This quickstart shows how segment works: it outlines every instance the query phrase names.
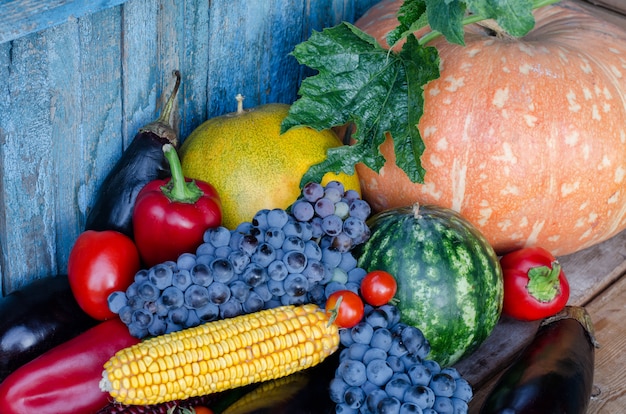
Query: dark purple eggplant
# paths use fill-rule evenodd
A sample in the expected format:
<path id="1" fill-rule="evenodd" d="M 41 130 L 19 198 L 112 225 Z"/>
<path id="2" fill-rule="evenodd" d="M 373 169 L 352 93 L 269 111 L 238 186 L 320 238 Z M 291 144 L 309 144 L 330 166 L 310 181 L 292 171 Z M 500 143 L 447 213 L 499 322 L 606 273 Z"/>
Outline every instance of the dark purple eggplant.
<path id="1" fill-rule="evenodd" d="M 37 280 L 16 291 L 0 299 L 0 382 L 16 369 L 54 347 L 76 336 L 97 324 L 97 321 L 88 316 L 79 306 L 75 300 L 66 275 L 58 275 Z"/>
<path id="2" fill-rule="evenodd" d="M 93 206 L 87 215 L 85 230 L 94 230 L 98 231 L 116 230 L 133 239 L 132 215 L 138 192 L 149 182 L 158 179 L 163 179 L 171 175 L 169 164 L 164 155 L 162 148 L 164 144 L 168 143 L 177 148 L 178 144 L 178 135 L 170 123 L 170 118 L 181 80 L 179 71 L 173 71 L 177 79 L 174 88 L 161 114 L 157 120 L 141 128 L 115 165 L 105 178 L 98 191 Z"/>
<path id="3" fill-rule="evenodd" d="M 546 414 L 582 414 L 586 412 L 590 399 L 593 382 L 595 349 L 598 345 L 595 339 L 591 319 L 584 307 L 567 307 L 560 313 L 543 321 L 533 340 L 501 377 L 487 397 L 481 409 L 480 414 Z"/>

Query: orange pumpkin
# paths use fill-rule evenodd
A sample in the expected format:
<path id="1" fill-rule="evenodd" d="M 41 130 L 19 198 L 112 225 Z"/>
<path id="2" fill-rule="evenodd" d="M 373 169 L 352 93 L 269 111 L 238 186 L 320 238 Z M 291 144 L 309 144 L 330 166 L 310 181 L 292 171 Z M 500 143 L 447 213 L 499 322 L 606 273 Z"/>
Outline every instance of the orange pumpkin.
<path id="1" fill-rule="evenodd" d="M 476 225 L 500 254 L 524 246 L 540 245 L 559 255 L 569 254 L 608 239 L 626 227 L 626 30 L 626 22 L 616 26 L 595 15 L 593 9 L 565 1 L 535 11 L 536 27 L 523 39 L 513 39 L 476 25 L 466 27 L 466 47 L 450 44 L 441 37 L 432 43 L 440 51 L 441 77 L 425 86 L 424 112 L 418 127 L 427 147 L 421 159 L 427 172 L 424 184 L 414 184 L 395 164 L 392 143 L 388 136 L 380 151 L 388 160 L 378 175 L 363 165 L 357 166 L 364 196 L 376 211 L 415 202 L 438 204 L 456 210 Z M 386 45 L 384 36 L 397 25 L 396 12 L 402 1 L 383 0 L 358 21 L 357 25 Z"/>

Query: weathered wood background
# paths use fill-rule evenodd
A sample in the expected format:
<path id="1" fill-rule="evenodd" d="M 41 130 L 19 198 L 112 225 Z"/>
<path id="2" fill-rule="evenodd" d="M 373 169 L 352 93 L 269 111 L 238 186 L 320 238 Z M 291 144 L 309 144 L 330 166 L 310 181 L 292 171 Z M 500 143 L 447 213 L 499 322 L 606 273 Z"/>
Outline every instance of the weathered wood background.
<path id="1" fill-rule="evenodd" d="M 179 68 L 183 75 L 176 120 L 182 139 L 206 118 L 236 110 L 235 94 L 243 93 L 249 106 L 270 102 L 292 102 L 296 97 L 297 88 L 305 73 L 289 53 L 313 31 L 345 21 L 355 21 L 377 0 L 73 0 L 0 1 L 0 173 L 0 297 L 32 280 L 65 271 L 70 248 L 81 230 L 98 186 L 140 127 L 156 118 L 174 82 L 172 71 Z"/>

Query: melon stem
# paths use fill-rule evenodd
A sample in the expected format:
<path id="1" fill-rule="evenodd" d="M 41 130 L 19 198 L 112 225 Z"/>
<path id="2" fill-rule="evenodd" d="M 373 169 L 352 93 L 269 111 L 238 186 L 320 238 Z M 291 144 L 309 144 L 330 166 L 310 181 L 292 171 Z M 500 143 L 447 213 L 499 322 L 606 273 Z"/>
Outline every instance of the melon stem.
<path id="1" fill-rule="evenodd" d="M 244 112 L 243 107 L 243 102 L 244 98 L 241 94 L 237 94 L 235 98 L 236 98 L 237 102 L 237 114 L 241 114 Z"/>

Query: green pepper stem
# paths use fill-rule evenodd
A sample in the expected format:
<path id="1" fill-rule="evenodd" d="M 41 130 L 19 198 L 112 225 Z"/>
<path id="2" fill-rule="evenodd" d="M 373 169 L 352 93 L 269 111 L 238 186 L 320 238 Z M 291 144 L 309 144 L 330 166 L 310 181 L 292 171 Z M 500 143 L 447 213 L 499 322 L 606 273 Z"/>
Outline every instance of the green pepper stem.
<path id="1" fill-rule="evenodd" d="M 182 167 L 176 149 L 170 144 L 164 144 L 162 148 L 163 152 L 169 163 L 171 172 L 171 178 L 167 185 L 162 186 L 161 189 L 164 195 L 168 197 L 173 202 L 177 202 L 193 204 L 203 195 L 202 191 L 193 180 L 188 182 L 186 181 L 182 171 Z"/>
<path id="2" fill-rule="evenodd" d="M 527 289 L 530 295 L 531 295 L 540 302 L 551 302 L 560 292 L 560 278 L 561 266 L 557 260 L 551 263 L 551 267 L 545 266 L 540 266 L 532 268 L 528 271 L 528 276 L 529 280 L 527 285 Z"/>

